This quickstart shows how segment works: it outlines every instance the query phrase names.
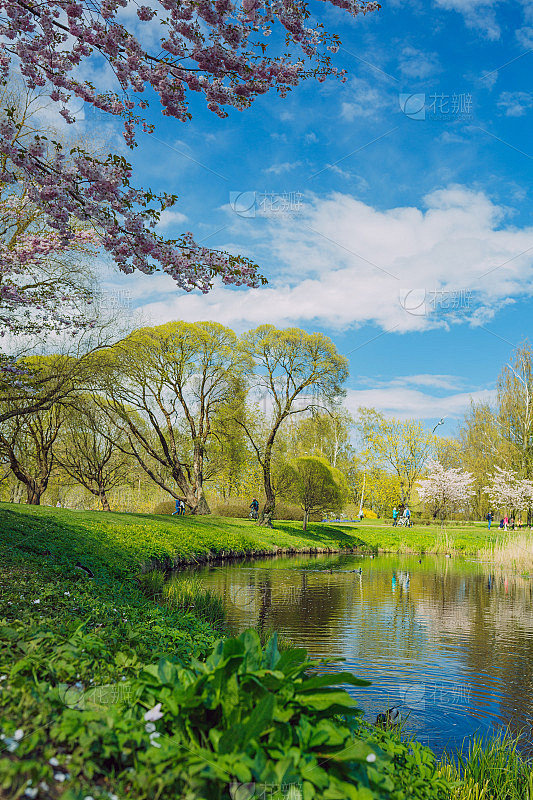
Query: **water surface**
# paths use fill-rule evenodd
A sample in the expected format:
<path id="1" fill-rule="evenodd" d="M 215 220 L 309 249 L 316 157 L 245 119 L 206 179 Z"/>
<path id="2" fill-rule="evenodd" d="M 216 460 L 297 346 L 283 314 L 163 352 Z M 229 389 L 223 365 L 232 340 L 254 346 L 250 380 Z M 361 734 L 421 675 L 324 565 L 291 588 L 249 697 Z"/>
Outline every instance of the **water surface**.
<path id="1" fill-rule="evenodd" d="M 446 747 L 455 746 L 474 734 L 490 735 L 508 726 L 515 735 L 521 733 L 524 751 L 533 751 L 533 623 L 532 604 L 533 580 L 474 560 L 433 556 L 413 556 L 381 555 L 377 557 L 344 555 L 282 557 L 200 569 L 201 580 L 224 598 L 230 630 L 237 633 L 250 626 L 277 630 L 314 657 L 328 657 L 373 683 L 368 688 L 348 688 L 369 720 L 375 721 L 376 715 L 390 706 L 399 706 L 408 730 L 439 753 Z"/>

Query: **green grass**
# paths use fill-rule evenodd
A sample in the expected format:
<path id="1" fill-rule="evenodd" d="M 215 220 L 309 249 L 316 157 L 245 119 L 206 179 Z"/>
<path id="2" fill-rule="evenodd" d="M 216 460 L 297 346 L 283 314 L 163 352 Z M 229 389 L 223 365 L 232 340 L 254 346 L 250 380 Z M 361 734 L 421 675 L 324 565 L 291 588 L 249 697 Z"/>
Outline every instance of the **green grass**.
<path id="1" fill-rule="evenodd" d="M 517 748 L 517 742 L 506 732 L 502 737 L 493 739 L 488 742 L 475 738 L 469 742 L 468 749 L 465 754 L 455 753 L 447 754 L 442 758 L 440 774 L 451 783 L 457 784 L 451 800 L 533 800 L 533 773 L 531 763 L 522 757 Z"/>
<path id="2" fill-rule="evenodd" d="M 6 504 L 0 505 L 0 528 L 2 541 L 32 554 L 43 554 L 47 549 L 51 555 L 45 557 L 54 560 L 70 557 L 72 564 L 79 560 L 95 572 L 100 571 L 129 578 L 151 559 L 168 564 L 184 559 L 193 559 L 209 554 L 216 555 L 232 553 L 244 555 L 262 551 L 320 548 L 343 549 L 363 544 L 355 529 L 317 523 L 311 524 L 304 534 L 299 522 L 277 522 L 275 530 L 259 527 L 247 520 L 222 517 L 171 517 L 130 513 L 79 512 L 64 509 Z"/>
<path id="3" fill-rule="evenodd" d="M 9 783 L 16 774 L 22 798 L 26 779 L 44 780 L 52 786 L 44 798 L 79 800 L 78 795 L 69 795 L 66 784 L 55 781 L 47 759 L 58 759 L 62 773 L 67 772 L 70 747 L 84 748 L 70 733 L 63 744 L 58 744 L 58 720 L 65 726 L 75 723 L 75 701 L 79 685 L 85 693 L 93 687 L 105 688 L 112 698 L 138 678 L 144 664 L 153 664 L 163 655 L 186 662 L 206 655 L 219 635 L 220 618 L 210 598 L 194 580 L 182 575 L 166 585 L 160 572 L 140 572 L 150 561 L 170 564 L 211 555 L 290 551 L 306 553 L 312 548 L 338 550 L 357 547 L 363 550 L 476 554 L 502 540 L 501 534 L 478 525 L 455 526 L 442 534 L 439 526 L 399 529 L 366 519 L 362 524 L 311 524 L 305 534 L 298 522 L 276 522 L 274 530 L 259 528 L 247 520 L 220 517 L 182 518 L 123 513 L 74 512 L 66 509 L 0 504 L 0 734 L 5 737 L 0 749 L 0 799 L 15 797 Z M 455 800 L 533 800 L 531 769 L 508 740 L 504 745 L 474 743 L 468 758 L 451 757 L 440 767 L 447 778 L 457 782 Z M 86 776 L 87 795 L 109 798 L 114 788 L 113 775 L 101 774 L 96 785 L 91 776 Z M 75 567 L 78 560 L 94 572 L 94 580 Z M 17 750 L 7 750 L 6 743 L 15 742 Z M 170 603 L 157 602 L 167 592 Z M 12 737 L 22 729 L 20 744 Z"/>

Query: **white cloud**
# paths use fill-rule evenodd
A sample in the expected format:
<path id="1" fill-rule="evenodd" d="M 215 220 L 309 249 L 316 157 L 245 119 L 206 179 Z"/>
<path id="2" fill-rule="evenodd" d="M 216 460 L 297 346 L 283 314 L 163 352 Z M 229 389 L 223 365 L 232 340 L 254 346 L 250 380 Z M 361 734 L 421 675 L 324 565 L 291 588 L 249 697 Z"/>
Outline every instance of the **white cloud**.
<path id="1" fill-rule="evenodd" d="M 230 223 L 232 241 L 219 246 L 231 252 L 254 253 L 271 283 L 264 288 L 252 289 L 218 286 L 209 294 L 185 293 L 175 289 L 170 279 L 162 275 L 161 296 L 150 291 L 152 302 L 143 309 L 155 323 L 176 319 L 196 320 L 213 319 L 242 330 L 266 322 L 281 326 L 291 324 L 322 325 L 337 329 L 356 329 L 363 324 L 373 324 L 386 331 L 403 332 L 462 323 L 485 324 L 506 304 L 533 292 L 533 229 L 505 225 L 506 209 L 493 203 L 483 192 L 475 192 L 456 185 L 427 194 L 421 208 L 407 206 L 380 211 L 348 194 L 337 192 L 323 198 L 308 196 L 300 214 L 257 221 L 233 217 Z M 156 277 L 131 276 L 130 281 L 143 281 L 142 299 Z M 355 332 L 353 349 L 365 346 L 365 341 Z M 267 252 L 274 268 L 269 271 L 260 255 Z M 255 238 L 255 250 L 250 243 L 250 234 Z"/>
<path id="2" fill-rule="evenodd" d="M 400 60 L 400 70 L 405 78 L 418 79 L 424 79 L 440 71 L 437 53 L 426 53 L 408 45 L 402 49 Z"/>
<path id="3" fill-rule="evenodd" d="M 502 92 L 497 103 L 498 107 L 504 111 L 506 116 L 518 117 L 523 116 L 529 108 L 533 107 L 533 95 L 527 92 L 518 91 L 516 92 Z"/>
<path id="4" fill-rule="evenodd" d="M 436 397 L 430 394 L 414 389 L 391 386 L 384 388 L 373 388 L 358 390 L 349 389 L 344 403 L 350 412 L 355 416 L 359 407 L 375 408 L 389 417 L 395 417 L 403 420 L 412 418 L 417 419 L 433 419 L 445 416 L 452 418 L 460 418 L 470 406 L 471 400 L 478 402 L 492 402 L 495 398 L 495 390 L 479 390 L 468 393 L 462 392 L 451 394 L 444 397 Z M 446 433 L 445 428 L 441 428 L 442 435 Z"/>
<path id="5" fill-rule="evenodd" d="M 478 30 L 489 40 L 496 40 L 500 38 L 500 29 L 496 21 L 494 7 L 497 3 L 497 0 L 436 0 L 436 5 L 441 8 L 458 12 L 463 16 L 466 25 L 470 28 Z"/>
<path id="6" fill-rule="evenodd" d="M 160 217 L 158 225 L 159 229 L 165 229 L 177 225 L 181 225 L 187 221 L 187 217 L 183 214 L 171 208 L 162 211 Z"/>
<path id="7" fill-rule="evenodd" d="M 533 28 L 527 26 L 516 30 L 515 34 L 518 44 L 523 48 L 528 50 L 533 48 Z"/>
<path id="8" fill-rule="evenodd" d="M 390 104 L 386 95 L 379 91 L 375 86 L 363 79 L 353 77 L 349 83 L 347 91 L 344 96 L 345 98 L 341 105 L 341 117 L 349 123 L 358 117 L 367 118 L 378 115 L 382 108 Z"/>
<path id="9" fill-rule="evenodd" d="M 296 161 L 294 162 L 285 162 L 273 165 L 263 170 L 264 174 L 272 174 L 279 175 L 291 171 L 296 168 L 302 165 L 302 161 Z"/>

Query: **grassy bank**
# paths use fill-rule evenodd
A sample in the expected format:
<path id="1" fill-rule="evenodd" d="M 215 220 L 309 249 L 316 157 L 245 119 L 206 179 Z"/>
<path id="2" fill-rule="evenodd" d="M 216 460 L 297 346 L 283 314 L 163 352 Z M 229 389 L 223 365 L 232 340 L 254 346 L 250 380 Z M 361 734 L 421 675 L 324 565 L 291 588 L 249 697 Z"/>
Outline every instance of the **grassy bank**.
<path id="1" fill-rule="evenodd" d="M 176 564 L 219 555 L 284 551 L 404 549 L 430 552 L 440 531 L 398 531 L 376 525 L 311 525 L 304 534 L 299 523 L 276 523 L 276 530 L 258 528 L 247 520 L 174 518 L 134 514 L 106 514 L 1 504 L 0 509 L 0 798 L 32 797 L 69 800 L 143 798 L 206 800 L 250 800 L 243 784 L 276 785 L 280 790 L 271 797 L 298 800 L 324 796 L 362 800 L 473 800 L 493 796 L 486 794 L 452 794 L 452 784 L 467 786 L 457 772 L 441 770 L 426 747 L 402 744 L 386 732 L 369 731 L 358 725 L 357 714 L 347 728 L 337 715 L 347 713 L 353 701 L 341 691 L 307 681 L 301 651 L 264 651 L 251 636 L 226 641 L 205 666 L 204 661 L 222 632 L 215 613 L 210 624 L 202 616 L 196 586 L 169 586 L 169 604 L 155 603 L 140 587 L 134 577 L 148 563 Z M 485 531 L 454 531 L 459 552 L 468 552 L 486 539 Z M 75 566 L 78 561 L 91 571 L 93 577 Z M 329 768 L 320 767 L 325 756 Z"/>

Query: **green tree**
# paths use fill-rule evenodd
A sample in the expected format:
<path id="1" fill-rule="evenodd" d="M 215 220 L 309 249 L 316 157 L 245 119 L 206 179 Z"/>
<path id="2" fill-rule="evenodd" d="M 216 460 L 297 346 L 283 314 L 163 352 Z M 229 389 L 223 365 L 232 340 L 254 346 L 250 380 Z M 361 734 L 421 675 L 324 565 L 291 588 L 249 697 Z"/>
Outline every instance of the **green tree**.
<path id="1" fill-rule="evenodd" d="M 322 458 L 308 456 L 294 459 L 285 469 L 285 479 L 286 487 L 283 491 L 283 495 L 299 505 L 304 512 L 303 523 L 303 530 L 306 530 L 309 517 L 311 513 L 325 513 L 331 511 L 340 511 L 344 504 L 348 491 L 345 479 L 340 471 L 330 466 L 326 460 Z"/>
<path id="2" fill-rule="evenodd" d="M 8 464 L 14 476 L 25 486 L 28 504 L 39 505 L 43 494 L 46 490 L 54 464 L 54 446 L 60 429 L 65 417 L 65 410 L 58 404 L 49 409 L 37 411 L 33 415 L 13 416 L 0 427 L 0 458 Z"/>
<path id="3" fill-rule="evenodd" d="M 277 435 L 283 422 L 294 415 L 304 413 L 340 399 L 343 392 L 342 386 L 347 376 L 347 359 L 339 354 L 330 338 L 318 333 L 310 334 L 298 328 L 277 329 L 271 325 L 263 325 L 243 336 L 243 347 L 255 364 L 256 392 L 264 404 L 266 422 L 263 435 L 253 431 L 245 422 L 241 422 L 251 442 L 262 470 L 265 495 L 265 504 L 258 524 L 270 525 L 275 510 L 276 498 L 272 478 L 272 457 Z"/>
<path id="4" fill-rule="evenodd" d="M 114 488 L 129 483 L 132 470 L 132 458 L 125 453 L 126 442 L 117 442 L 117 438 L 124 435 L 117 429 L 109 415 L 104 413 L 98 405 L 85 397 L 81 406 L 71 411 L 62 429 L 56 454 L 56 461 L 65 473 L 99 499 L 104 511 L 110 511 L 108 492 Z"/>
<path id="5" fill-rule="evenodd" d="M 113 419 L 128 438 L 131 452 L 150 477 L 174 498 L 183 500 L 194 515 L 210 513 L 204 492 L 208 443 L 213 435 L 212 421 L 216 413 L 240 388 L 242 377 L 249 369 L 249 360 L 243 352 L 233 331 L 215 322 L 188 323 L 179 321 L 155 327 L 139 329 L 115 346 L 103 358 L 101 387 L 109 399 L 102 404 L 103 409 L 112 409 Z"/>
<path id="6" fill-rule="evenodd" d="M 386 419 L 383 414 L 371 408 L 359 408 L 358 426 L 363 445 L 364 457 L 370 465 L 392 470 L 398 479 L 401 503 L 408 506 L 415 482 L 422 476 L 428 459 L 434 450 L 436 437 L 424 430 L 422 423 L 415 420 Z"/>
<path id="7" fill-rule="evenodd" d="M 507 447 L 502 435 L 497 416 L 488 403 L 476 403 L 472 402 L 459 429 L 459 439 L 461 459 L 461 465 L 464 469 L 473 474 L 475 479 L 473 485 L 474 493 L 470 502 L 472 512 L 478 519 L 486 517 L 489 504 L 484 488 L 487 482 L 487 476 L 494 471 L 494 466 L 504 466 L 506 462 L 505 454 Z"/>
<path id="8" fill-rule="evenodd" d="M 506 454 L 507 459 L 523 478 L 530 478 L 533 474 L 533 366 L 531 344 L 526 340 L 514 352 L 509 364 L 504 366 L 498 380 L 497 387 L 498 420 L 502 436 L 507 442 Z"/>

